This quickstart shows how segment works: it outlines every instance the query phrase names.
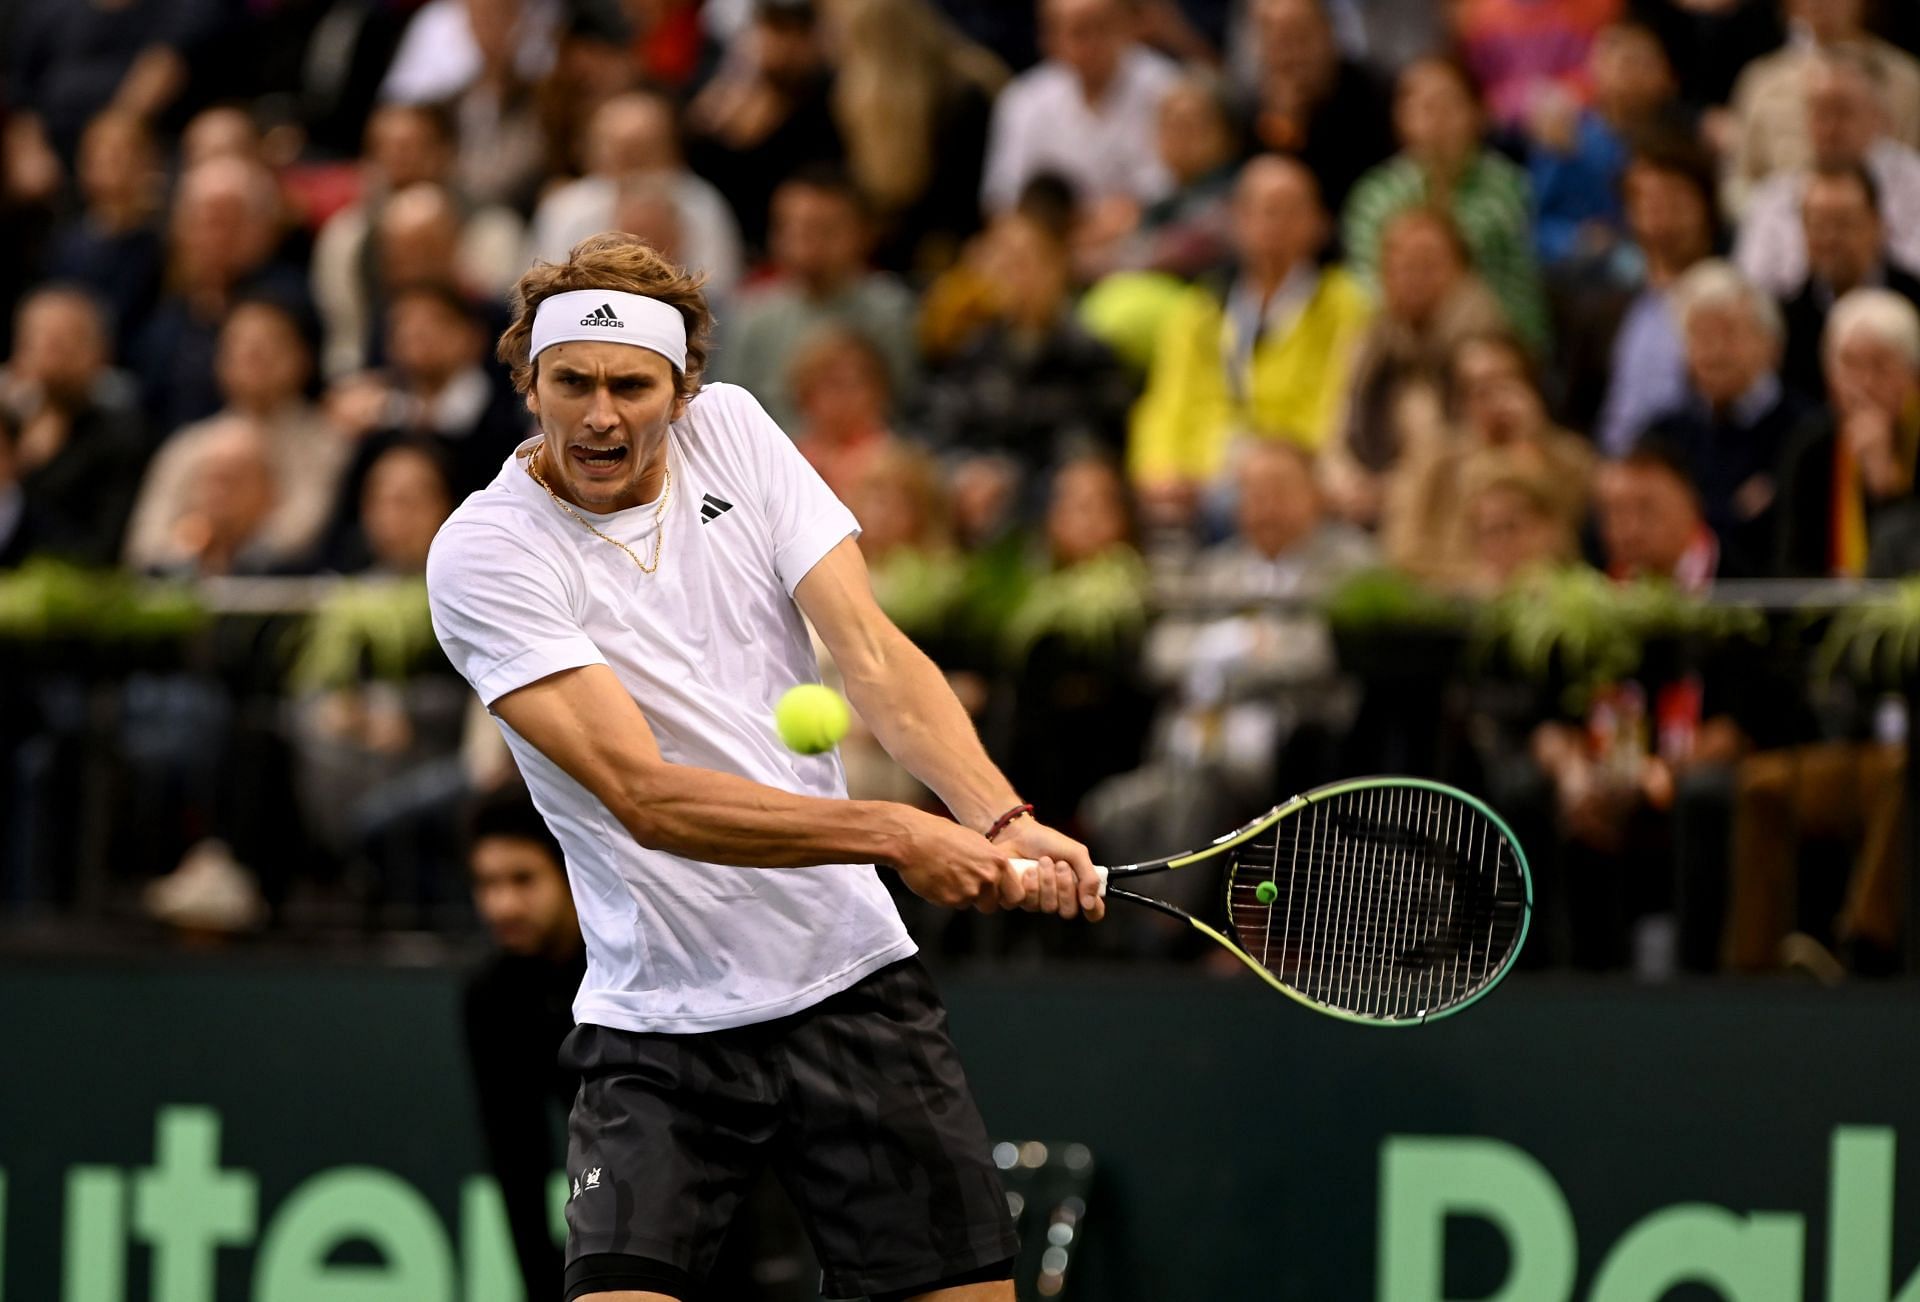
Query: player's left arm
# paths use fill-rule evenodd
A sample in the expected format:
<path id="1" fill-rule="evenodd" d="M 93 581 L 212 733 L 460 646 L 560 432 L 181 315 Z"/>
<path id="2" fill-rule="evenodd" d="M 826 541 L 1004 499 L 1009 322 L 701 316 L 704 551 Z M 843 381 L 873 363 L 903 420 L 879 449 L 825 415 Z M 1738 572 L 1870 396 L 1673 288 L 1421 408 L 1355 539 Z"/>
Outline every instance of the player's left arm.
<path id="1" fill-rule="evenodd" d="M 852 537 L 839 542 L 796 585 L 793 595 L 839 666 L 850 703 L 888 753 L 939 796 L 959 821 L 984 833 L 1004 812 L 1022 803 L 1011 784 L 989 758 L 970 719 L 938 667 L 896 627 L 874 599 L 865 561 Z M 1092 921 L 1105 915 L 1098 880 L 1085 845 L 1031 817 L 1017 818 L 996 840 L 1014 856 L 1044 861 L 1028 905 L 1068 916 L 1083 910 Z"/>

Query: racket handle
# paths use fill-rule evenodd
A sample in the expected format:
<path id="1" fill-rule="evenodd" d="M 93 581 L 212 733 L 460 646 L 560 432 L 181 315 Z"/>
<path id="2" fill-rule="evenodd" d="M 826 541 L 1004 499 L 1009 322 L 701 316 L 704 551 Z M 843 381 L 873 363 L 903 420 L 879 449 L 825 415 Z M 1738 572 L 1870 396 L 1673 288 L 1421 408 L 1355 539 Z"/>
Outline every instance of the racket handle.
<path id="1" fill-rule="evenodd" d="M 1013 858 L 1009 863 L 1024 876 L 1030 876 L 1037 867 L 1037 860 L 1024 858 Z M 1105 896 L 1108 880 L 1108 867 L 1100 865 L 1094 865 L 1094 870 L 1098 876 L 1100 885 L 1100 895 Z"/>

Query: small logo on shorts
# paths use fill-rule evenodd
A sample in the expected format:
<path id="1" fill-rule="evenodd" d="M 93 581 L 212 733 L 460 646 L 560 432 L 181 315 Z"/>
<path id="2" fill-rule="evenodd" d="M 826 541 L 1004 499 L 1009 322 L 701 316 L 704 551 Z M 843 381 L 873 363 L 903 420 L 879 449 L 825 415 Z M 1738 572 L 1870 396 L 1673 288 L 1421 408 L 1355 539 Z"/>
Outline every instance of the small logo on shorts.
<path id="1" fill-rule="evenodd" d="M 599 1186 L 602 1172 L 602 1168 L 597 1167 L 586 1170 L 583 1176 L 583 1189 L 592 1189 Z"/>
<path id="2" fill-rule="evenodd" d="M 624 329 L 624 323 L 619 320 L 608 303 L 603 305 L 582 319 L 580 325 L 588 327 L 598 327 Z"/>

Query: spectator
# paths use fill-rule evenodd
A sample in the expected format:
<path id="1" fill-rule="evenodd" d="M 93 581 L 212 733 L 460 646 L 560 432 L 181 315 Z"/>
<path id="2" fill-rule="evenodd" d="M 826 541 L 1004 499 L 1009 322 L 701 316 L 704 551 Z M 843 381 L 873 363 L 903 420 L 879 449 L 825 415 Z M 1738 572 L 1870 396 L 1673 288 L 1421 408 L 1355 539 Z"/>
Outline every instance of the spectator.
<path id="1" fill-rule="evenodd" d="M 1151 271 L 1189 278 L 1214 269 L 1230 255 L 1231 193 L 1239 153 L 1237 132 L 1220 82 L 1209 74 L 1189 74 L 1173 85 L 1161 99 L 1157 130 L 1158 153 L 1174 183 L 1170 194 L 1140 209 L 1114 204 L 1103 212 L 1109 228 L 1100 230 L 1098 222 L 1083 223 L 1076 233 L 1076 266 L 1081 280 L 1094 280 L 1117 271 Z"/>
<path id="2" fill-rule="evenodd" d="M 203 109 L 192 117 L 181 131 L 178 151 L 181 168 L 188 169 L 215 158 L 230 157 L 251 163 L 269 165 L 260 128 L 248 110 L 232 104 L 220 104 Z"/>
<path id="3" fill-rule="evenodd" d="M 197 439 L 183 475 L 185 494 L 164 545 L 151 559 L 153 571 L 185 577 L 204 577 L 267 572 L 293 560 L 292 554 L 273 545 L 268 533 L 284 485 L 274 474 L 269 443 L 257 423 L 244 415 L 216 416 Z"/>
<path id="4" fill-rule="evenodd" d="M 292 726 L 298 792 L 317 840 L 338 859 L 365 859 L 383 904 L 423 916 L 444 900 L 438 870 L 448 859 L 449 811 L 473 789 L 474 773 L 461 749 L 472 698 L 441 664 L 426 661 L 374 679 L 355 661 L 343 666 L 345 681 L 331 678 L 294 702 Z M 368 579 L 351 590 L 346 602 L 406 601 L 407 587 L 380 584 L 380 580 L 423 580 L 428 549 L 454 504 L 440 447 L 425 438 L 390 442 L 371 456 L 353 503 L 366 546 L 351 568 Z M 316 643 L 338 608 L 324 605 L 314 613 Z"/>
<path id="5" fill-rule="evenodd" d="M 642 175 L 621 182 L 615 198 L 612 220 L 608 228 L 638 237 L 670 261 L 682 266 L 691 265 L 684 251 L 689 236 L 679 198 L 671 182 L 656 176 Z M 709 281 L 703 288 L 710 303 L 718 307 L 727 301 Z"/>
<path id="6" fill-rule="evenodd" d="M 846 150 L 832 112 L 832 74 L 812 0 L 753 0 L 753 21 L 730 46 L 716 73 L 687 106 L 688 157 L 693 170 L 715 184 L 740 222 L 744 242 L 754 251 L 768 248 L 769 220 L 776 187 L 799 171 L 843 164 Z"/>
<path id="7" fill-rule="evenodd" d="M 103 110 L 114 108 L 151 122 L 173 107 L 189 88 L 191 59 L 222 21 L 219 7 L 201 0 L 31 0 L 17 7 L 9 31 L 8 102 L 20 112 L 16 128 L 50 144 L 63 163 L 73 162 L 85 125 Z"/>
<path id="8" fill-rule="evenodd" d="M 1883 514 L 1912 495 L 1916 449 L 1920 444 L 1920 316 L 1911 302 L 1888 289 L 1855 289 L 1836 303 L 1829 317 L 1824 343 L 1829 408 L 1808 421 L 1792 440 L 1783 458 L 1781 476 L 1781 564 L 1784 572 L 1807 577 L 1864 575 Z"/>
<path id="9" fill-rule="evenodd" d="M 555 1116 L 572 1102 L 578 1080 L 557 1065 L 560 1045 L 574 1025 L 570 1005 L 585 973 L 585 956 L 561 848 L 523 791 L 516 788 L 485 799 L 472 814 L 467 858 L 475 908 L 496 950 L 467 979 L 463 1007 L 465 1044 L 490 1165 L 498 1183 L 527 1299 L 553 1294 L 563 1276 L 563 1258 L 549 1231 L 547 1189 L 552 1171 L 565 1160 L 553 1138 Z"/>
<path id="10" fill-rule="evenodd" d="M 1805 73 L 1805 102 L 1811 158 L 1807 166 L 1781 170 L 1754 189 L 1739 231 L 1735 259 L 1749 278 L 1779 298 L 1789 298 L 1801 288 L 1808 270 L 1804 222 L 1804 195 L 1811 172 L 1863 167 L 1873 178 L 1889 213 L 1920 213 L 1920 151 L 1885 134 L 1882 112 L 1868 73 L 1856 57 L 1829 56 L 1812 64 Z M 1896 260 L 1920 269 L 1920 222 L 1896 223 L 1891 233 L 1891 250 Z"/>
<path id="11" fill-rule="evenodd" d="M 556 182 L 588 172 L 589 127 L 594 115 L 607 100 L 634 90 L 639 85 L 661 87 L 636 68 L 634 51 L 635 17 L 620 0 L 570 0 L 552 68 L 532 89 L 543 142 L 543 158 L 534 206 Z"/>
<path id="12" fill-rule="evenodd" d="M 1802 849 L 1814 839 L 1841 841 L 1852 857 L 1842 905 L 1832 924 L 1846 970 L 1862 976 L 1894 975 L 1901 935 L 1900 896 L 1905 868 L 1901 844 L 1905 783 L 1906 748 L 1888 743 L 1842 740 L 1758 752 L 1739 765 L 1733 825 L 1731 891 L 1723 953 L 1725 968 L 1739 972 L 1772 971 L 1785 965 L 1789 951 L 1784 942 L 1795 929 Z"/>
<path id="13" fill-rule="evenodd" d="M 469 303 L 455 288 L 428 280 L 398 292 L 386 314 L 385 369 L 358 375 L 337 384 L 327 399 L 331 420 L 358 445 L 343 478 L 336 512 L 326 534 L 325 557 L 334 566 L 351 572 L 369 564 L 364 523 L 355 517 L 372 464 L 394 444 L 417 440 L 438 448 L 445 462 L 455 503 L 488 484 L 531 426 L 521 401 L 492 381 L 484 366 L 491 335 Z"/>
<path id="14" fill-rule="evenodd" d="M 950 507 L 939 464 L 925 451 L 897 440 L 879 444 L 843 497 L 861 525 L 860 546 L 872 576 L 876 599 L 897 625 L 931 654 L 951 631 L 948 626 L 958 591 L 958 556 L 951 530 Z"/>
<path id="15" fill-rule="evenodd" d="M 977 712 L 986 699 L 986 688 L 978 674 L 962 669 L 965 651 L 956 615 L 964 584 L 964 565 L 951 536 L 946 493 L 939 464 L 924 450 L 891 439 L 876 446 L 843 496 L 861 526 L 859 545 L 867 563 L 876 601 L 901 630 L 948 672 L 949 680 L 970 711 Z M 840 748 L 855 799 L 893 799 L 929 808 L 938 803 L 920 782 L 893 760 L 858 719 Z"/>
<path id="16" fill-rule="evenodd" d="M 109 339 L 99 306 L 80 290 L 56 286 L 40 288 L 23 301 L 16 315 L 13 354 L 0 374 L 0 406 L 13 432 L 12 473 L 23 493 L 36 549 L 86 565 L 109 566 L 117 558 L 146 452 L 142 426 L 125 379 L 109 370 Z"/>
<path id="17" fill-rule="evenodd" d="M 1374 73 L 1343 53 L 1322 0 L 1254 0 L 1249 5 L 1257 67 L 1252 106 L 1252 135 L 1258 148 L 1299 158 L 1320 182 L 1328 208 L 1339 212 L 1360 175 L 1395 152 L 1390 94 Z"/>
<path id="18" fill-rule="evenodd" d="M 1693 267 L 1673 288 L 1673 309 L 1685 342 L 1690 389 L 1684 404 L 1655 422 L 1647 432 L 1685 460 L 1705 518 L 1721 548 L 1720 574 L 1740 577 L 1766 577 L 1773 572 L 1776 530 L 1777 466 L 1784 446 L 1807 412 L 1801 396 L 1783 386 L 1778 373 L 1783 344 L 1783 322 L 1777 305 L 1726 262 L 1711 260 Z"/>
<path id="19" fill-rule="evenodd" d="M 1008 70 L 995 55 L 961 35 L 929 0 L 847 0 L 837 8 L 837 69 L 833 93 L 834 116 L 847 146 L 849 171 L 876 217 L 881 264 L 902 272 L 942 267 L 953 261 L 961 241 L 979 229 L 978 201 L 994 98 L 1008 81 Z"/>
<path id="20" fill-rule="evenodd" d="M 1481 459 L 1499 450 L 1510 466 L 1521 468 L 1551 484 L 1558 517 L 1569 530 L 1577 528 L 1584 515 L 1593 456 L 1586 441 L 1551 424 L 1531 373 L 1525 348 L 1509 336 L 1475 336 L 1458 343 L 1450 360 L 1446 404 L 1457 434 L 1430 428 L 1415 434 L 1384 490 L 1381 517 L 1382 548 L 1391 563 L 1413 575 L 1456 587 L 1470 581 L 1473 564 L 1464 490 Z"/>
<path id="21" fill-rule="evenodd" d="M 1694 938 L 1719 920 L 1707 902 L 1725 872 L 1724 829 L 1734 763 L 1749 743 L 1738 708 L 1758 697 L 1737 654 L 1729 649 L 1700 666 L 1670 657 L 1641 665 L 1633 675 L 1591 688 L 1578 720 L 1553 719 L 1535 728 L 1527 750 L 1550 781 L 1565 841 L 1554 886 L 1566 892 L 1574 962 L 1581 967 L 1622 966 L 1630 958 L 1645 977 L 1669 973 L 1680 954 L 1699 948 Z M 1597 503 L 1607 571 L 1616 580 L 1658 578 L 1690 592 L 1701 592 L 1714 577 L 1716 547 L 1682 462 L 1655 440 L 1648 440 L 1600 470 Z"/>
<path id="22" fill-rule="evenodd" d="M 1822 393 L 1821 341 L 1832 305 L 1848 292 L 1861 287 L 1887 288 L 1920 305 L 1920 279 L 1887 258 L 1886 225 L 1880 212 L 1878 191 L 1869 173 L 1859 168 L 1815 172 L 1807 181 L 1802 203 L 1809 273 L 1803 287 L 1785 306 L 1787 346 L 1782 378 L 1805 395 Z"/>
<path id="23" fill-rule="evenodd" d="M 306 306 L 304 279 L 297 270 L 274 260 L 280 236 L 278 193 L 271 175 L 262 165 L 220 156 L 197 165 L 182 176 L 175 197 L 169 231 L 168 290 L 147 323 L 137 357 L 146 413 L 157 429 L 170 431 L 214 413 L 222 405 L 215 373 L 215 354 L 220 327 L 233 303 L 243 296 L 271 296 L 299 311 Z"/>
<path id="24" fill-rule="evenodd" d="M 134 344 L 160 292 L 164 253 L 157 218 L 162 198 L 163 179 L 152 131 L 144 120 L 126 111 L 107 111 L 89 123 L 80 141 L 77 177 L 83 208 L 55 234 L 46 270 L 50 278 L 83 286 L 109 309 L 118 352 L 125 354 Z"/>
<path id="25" fill-rule="evenodd" d="M 1630 141 L 1656 128 L 1671 109 L 1675 88 L 1671 64 L 1650 30 L 1632 23 L 1617 23 L 1601 29 L 1594 40 L 1590 60 L 1593 104 L 1582 110 L 1570 99 L 1557 99 L 1531 116 L 1528 168 L 1535 201 L 1535 247 L 1541 261 L 1549 266 L 1588 261 L 1607 256 L 1625 233 L 1621 184 L 1630 156 Z"/>
<path id="26" fill-rule="evenodd" d="M 867 337 L 842 325 L 826 323 L 813 330 L 796 349 L 790 368 L 789 394 L 800 419 L 793 432 L 796 445 L 837 496 L 848 501 L 873 461 L 893 440 L 890 425 L 891 394 L 885 356 Z"/>
<path id="27" fill-rule="evenodd" d="M 779 278 L 742 292 L 728 347 L 716 355 L 718 378 L 748 387 L 784 428 L 794 415 L 783 384 L 795 349 L 815 325 L 839 320 L 863 333 L 886 354 L 896 396 L 913 393 L 916 365 L 913 341 L 914 302 L 908 290 L 893 276 L 867 268 L 871 226 L 858 193 L 842 176 L 823 172 L 798 175 L 780 185 L 773 200 L 772 253 Z"/>
<path id="28" fill-rule="evenodd" d="M 455 506 L 445 458 L 435 443 L 417 439 L 393 442 L 371 460 L 360 496 L 360 518 L 367 545 L 370 572 L 395 576 L 424 576 L 430 543 Z"/>
<path id="29" fill-rule="evenodd" d="M 937 445 L 957 453 L 1005 452 L 1022 462 L 1034 482 L 1068 453 L 1092 445 L 1117 455 L 1124 441 L 1128 411 L 1137 393 L 1132 376 L 1109 348 L 1089 334 L 1073 317 L 1068 249 L 1054 229 L 1016 210 L 996 219 L 987 235 L 984 268 L 994 294 L 995 317 L 927 384 L 921 428 Z"/>
<path id="30" fill-rule="evenodd" d="M 1700 496 L 1687 472 L 1686 463 L 1675 450 L 1650 438 L 1616 461 L 1604 464 L 1596 475 L 1596 500 L 1600 540 L 1608 576 L 1619 581 L 1649 578 L 1668 581 L 1687 593 L 1703 593 L 1720 573 L 1720 545 L 1703 513 Z"/>
<path id="31" fill-rule="evenodd" d="M 164 441 L 142 480 L 124 551 L 126 564 L 140 570 L 161 569 L 174 557 L 176 529 L 195 494 L 191 480 L 207 442 L 224 436 L 235 416 L 250 422 L 263 437 L 279 493 L 261 536 L 264 545 L 280 556 L 303 555 L 316 544 L 332 510 L 349 449 L 308 396 L 315 368 L 308 327 L 284 306 L 270 300 L 241 300 L 230 313 L 219 335 L 215 367 L 224 405 L 219 414 L 176 431 Z"/>
<path id="32" fill-rule="evenodd" d="M 1557 103 L 1573 110 L 1588 96 L 1590 58 L 1602 30 L 1619 16 L 1623 0 L 1467 0 L 1453 7 L 1451 21 L 1466 67 L 1485 94 L 1489 115 L 1498 129 L 1518 130 L 1535 118 L 1545 104 Z"/>
<path id="33" fill-rule="evenodd" d="M 1532 252 L 1529 188 L 1524 171 L 1482 146 L 1480 109 L 1472 80 L 1456 64 L 1429 57 L 1410 64 L 1401 75 L 1395 97 L 1395 123 L 1403 152 L 1368 172 L 1355 187 L 1343 216 L 1343 246 L 1355 273 L 1371 286 L 1377 282 L 1381 235 L 1389 217 L 1407 207 L 1433 203 L 1447 208 L 1473 253 L 1472 262 L 1501 301 L 1512 328 L 1536 351 L 1547 343 L 1545 309 Z"/>
<path id="34" fill-rule="evenodd" d="M 1433 404 L 1443 386 L 1448 359 L 1465 338 L 1504 330 L 1506 324 L 1497 301 L 1472 272 L 1464 242 L 1445 212 L 1425 207 L 1406 209 L 1390 220 L 1383 234 L 1381 262 L 1382 308 L 1360 346 L 1340 434 L 1323 455 L 1319 468 L 1331 508 L 1345 520 L 1370 527 L 1378 522 L 1384 484 L 1407 445 L 1407 424 L 1418 430 L 1422 417 L 1407 404 Z"/>
<path id="35" fill-rule="evenodd" d="M 1172 183 L 1151 145 L 1160 101 L 1178 77 L 1176 66 L 1134 40 L 1132 0 L 1042 0 L 1040 29 L 1047 60 L 1013 80 L 995 106 L 982 193 L 985 208 L 995 213 L 1012 205 L 1028 181 L 1041 173 L 1055 173 L 1069 180 L 1084 205 L 1145 205 L 1166 196 Z"/>
<path id="36" fill-rule="evenodd" d="M 1201 553 L 1192 567 L 1171 576 L 1161 596 L 1171 608 L 1154 622 L 1143 649 L 1143 673 L 1165 693 L 1146 765 L 1100 786 L 1088 799 L 1088 822 L 1117 843 L 1133 838 L 1150 855 L 1152 845 L 1198 843 L 1271 805 L 1279 774 L 1276 764 L 1291 738 L 1300 731 L 1341 727 L 1354 705 L 1336 681 L 1334 654 L 1325 619 L 1313 605 L 1378 559 L 1368 536 L 1325 515 L 1310 455 L 1291 443 L 1264 441 L 1246 445 L 1234 464 L 1235 526 L 1233 535 Z M 1207 879 L 1191 889 L 1201 895 L 1216 884 Z"/>
<path id="37" fill-rule="evenodd" d="M 1364 292 L 1343 268 L 1322 268 L 1315 259 L 1327 238 L 1327 219 L 1311 174 L 1298 162 L 1269 155 L 1254 159 L 1243 170 L 1234 197 L 1234 232 L 1239 264 L 1229 280 L 1195 287 L 1180 300 L 1161 328 L 1145 393 L 1135 408 L 1129 439 L 1129 471 L 1156 519 L 1180 520 L 1191 513 L 1197 491 L 1225 468 L 1229 444 L 1237 433 L 1290 440 L 1310 449 L 1324 445 L 1336 428 L 1354 355 L 1372 314 Z"/>
<path id="38" fill-rule="evenodd" d="M 655 93 L 634 91 L 617 95 L 603 102 L 590 118 L 586 147 L 587 174 L 550 190 L 535 211 L 528 256 L 563 263 L 574 245 L 588 237 L 616 227 L 614 219 L 620 187 L 626 181 L 650 176 L 670 185 L 678 207 L 684 266 L 707 274 L 707 292 L 729 297 L 743 273 L 738 225 L 724 198 L 712 185 L 687 170 L 680 156 L 672 101 Z"/>
<path id="39" fill-rule="evenodd" d="M 517 214 L 497 205 L 476 204 L 448 187 L 455 157 L 454 124 L 444 111 L 424 105 L 388 105 L 377 110 L 369 120 L 360 171 L 361 198 L 331 216 L 315 242 L 311 279 L 313 295 L 327 327 L 323 372 L 338 377 L 367 365 L 369 341 L 380 315 L 383 290 L 398 281 L 382 264 L 376 237 L 391 204 L 403 193 L 425 185 L 440 187 L 454 209 L 455 232 L 444 256 L 455 280 L 490 298 L 503 295 L 523 269 L 523 227 Z"/>
<path id="40" fill-rule="evenodd" d="M 510 69 L 521 82 L 530 83 L 541 77 L 553 61 L 561 6 L 541 0 L 430 0 L 417 11 L 402 38 L 380 92 L 387 102 L 415 105 L 448 103 L 496 71 L 489 66 L 501 48 L 510 52 Z"/>
<path id="41" fill-rule="evenodd" d="M 1067 463 L 1055 472 L 1049 493 L 1039 554 L 1030 560 L 1024 581 L 1018 583 L 1000 630 L 1001 665 L 1012 674 L 1012 690 L 1001 698 L 1011 721 L 998 728 L 1009 779 L 1037 808 L 1073 810 L 1096 781 L 1137 765 L 1146 719 L 1145 704 L 1133 676 L 1146 619 L 1146 570 L 1134 543 L 1134 521 L 1125 481 L 1115 464 L 1092 454 Z M 1066 748 L 1046 739 L 1073 736 L 1077 744 Z"/>
<path id="42" fill-rule="evenodd" d="M 1634 278 L 1638 283 L 1608 350 L 1611 365 L 1595 430 L 1595 442 L 1605 456 L 1622 456 L 1649 423 L 1684 400 L 1686 383 L 1684 352 L 1670 305 L 1671 286 L 1692 266 L 1713 254 L 1715 237 L 1711 177 L 1706 160 L 1690 147 L 1650 143 L 1637 150 L 1624 178 L 1625 213 L 1638 256 Z"/>
<path id="43" fill-rule="evenodd" d="M 1553 485 L 1527 459 L 1497 452 L 1477 460 L 1462 491 L 1472 559 L 1466 590 L 1481 596 L 1496 596 L 1541 571 L 1563 567 L 1574 561 L 1578 553 L 1577 539 L 1563 512 L 1559 509 Z"/>
<path id="44" fill-rule="evenodd" d="M 1785 0 L 1790 30 L 1788 42 L 1778 51 L 1754 61 L 1742 71 L 1733 93 L 1734 136 L 1722 198 L 1727 212 L 1742 219 L 1755 187 L 1772 175 L 1795 172 L 1821 161 L 1815 125 L 1819 111 L 1812 104 L 1816 71 L 1835 54 L 1853 63 L 1880 95 L 1886 116 L 1884 129 L 1898 144 L 1920 147 L 1920 62 L 1869 33 L 1863 24 L 1864 0 Z"/>

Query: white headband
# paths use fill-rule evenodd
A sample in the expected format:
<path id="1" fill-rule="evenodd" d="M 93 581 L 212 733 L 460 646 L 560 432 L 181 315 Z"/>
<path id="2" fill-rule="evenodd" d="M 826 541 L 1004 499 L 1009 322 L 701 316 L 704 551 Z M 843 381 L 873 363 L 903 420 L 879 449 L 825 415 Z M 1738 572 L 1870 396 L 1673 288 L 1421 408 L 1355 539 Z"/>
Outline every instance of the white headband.
<path id="1" fill-rule="evenodd" d="M 617 290 L 579 290 L 551 295 L 539 304 L 532 329 L 530 360 L 555 343 L 583 341 L 622 343 L 651 350 L 667 358 L 683 374 L 686 369 L 686 325 L 679 310 L 660 300 Z"/>

